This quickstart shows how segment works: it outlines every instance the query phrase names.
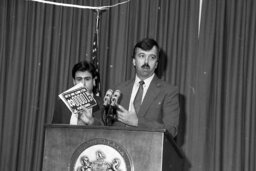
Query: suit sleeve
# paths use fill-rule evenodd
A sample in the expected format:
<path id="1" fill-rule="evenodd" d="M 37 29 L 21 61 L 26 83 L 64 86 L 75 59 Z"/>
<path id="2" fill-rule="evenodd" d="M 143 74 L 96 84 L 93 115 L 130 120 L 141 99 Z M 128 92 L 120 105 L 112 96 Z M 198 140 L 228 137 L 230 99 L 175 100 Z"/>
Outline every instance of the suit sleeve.
<path id="1" fill-rule="evenodd" d="M 94 107 L 93 110 L 94 123 L 92 124 L 95 126 L 100 126 L 104 125 L 102 117 L 104 111 L 103 104 L 101 97 L 97 97 L 96 95 L 95 99 L 97 102 L 97 106 Z"/>
<path id="2" fill-rule="evenodd" d="M 64 103 L 61 101 L 63 100 L 57 99 L 55 103 L 55 107 L 52 121 L 53 124 L 69 124 L 70 119 L 71 115 L 71 113 Z"/>
<path id="3" fill-rule="evenodd" d="M 167 95 L 164 100 L 163 107 L 163 122 L 168 131 L 175 137 L 176 136 L 178 132 L 179 116 L 180 111 L 179 100 L 179 96 L 178 91 L 179 90 L 175 89 L 176 90 L 171 93 L 167 94 Z"/>
<path id="4" fill-rule="evenodd" d="M 174 138 L 177 134 L 179 119 L 179 110 L 180 112 L 179 105 L 179 98 L 178 91 L 175 87 L 175 89 L 172 89 L 172 91 L 168 90 L 167 91 L 163 97 L 162 99 L 161 106 L 158 112 L 158 113 L 152 110 L 150 111 L 150 110 L 147 112 L 152 112 L 153 111 L 155 115 L 159 115 L 159 118 L 157 119 L 150 119 L 146 117 L 138 117 L 139 122 L 138 125 L 140 127 L 157 128 L 162 129 L 166 129 L 171 133 Z"/>
<path id="5" fill-rule="evenodd" d="M 96 126 L 103 126 L 104 124 L 102 118 L 102 109 L 101 109 L 96 112 L 94 112 L 93 116 L 94 114 L 94 121 L 93 125 Z"/>

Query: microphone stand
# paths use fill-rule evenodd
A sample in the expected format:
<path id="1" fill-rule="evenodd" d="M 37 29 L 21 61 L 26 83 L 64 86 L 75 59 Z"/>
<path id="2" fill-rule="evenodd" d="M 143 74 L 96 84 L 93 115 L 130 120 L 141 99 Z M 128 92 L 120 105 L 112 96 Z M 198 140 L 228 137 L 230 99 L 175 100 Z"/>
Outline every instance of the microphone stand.
<path id="1" fill-rule="evenodd" d="M 99 42 L 99 26 L 100 16 L 101 12 L 108 10 L 110 8 L 103 8 L 99 9 L 95 9 L 92 11 L 96 12 L 96 23 L 95 32 L 97 36 L 97 42 Z"/>
<path id="2" fill-rule="evenodd" d="M 117 107 L 114 105 L 109 105 L 109 106 L 106 116 L 105 125 L 108 126 L 112 126 L 113 124 L 117 119 L 117 111 L 116 113 Z"/>

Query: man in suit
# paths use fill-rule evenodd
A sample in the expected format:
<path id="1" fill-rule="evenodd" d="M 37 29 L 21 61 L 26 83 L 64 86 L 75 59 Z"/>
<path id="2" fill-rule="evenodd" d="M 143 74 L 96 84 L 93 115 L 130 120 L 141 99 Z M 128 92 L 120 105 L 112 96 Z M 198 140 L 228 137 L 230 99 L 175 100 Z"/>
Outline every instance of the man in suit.
<path id="1" fill-rule="evenodd" d="M 67 107 L 62 100 L 58 99 L 55 105 L 54 115 L 53 118 L 52 123 L 57 124 L 61 124 L 82 125 L 102 125 L 101 108 L 102 104 L 102 100 L 98 97 L 93 95 L 93 90 L 95 86 L 96 76 L 96 69 L 94 65 L 93 64 L 86 61 L 82 61 L 76 64 L 75 64 L 72 70 L 73 84 L 75 85 L 79 83 L 81 83 L 87 88 L 89 93 L 93 96 L 97 103 L 97 105 L 92 108 L 86 109 L 88 108 L 83 108 L 82 110 L 77 113 L 71 113 L 69 109 Z"/>
<path id="2" fill-rule="evenodd" d="M 175 87 L 161 80 L 156 76 L 154 72 L 158 65 L 159 55 L 159 47 L 156 41 L 152 39 L 146 38 L 136 44 L 134 48 L 132 61 L 136 71 L 136 74 L 134 79 L 122 83 L 115 88 L 121 91 L 121 95 L 118 106 L 117 115 L 118 121 L 114 123 L 114 126 L 132 126 L 144 128 L 160 128 L 167 129 L 173 136 L 177 136 L 177 131 L 179 120 L 179 115 L 180 107 L 179 109 L 178 89 Z M 137 99 L 138 95 L 136 94 L 141 94 L 138 105 Z"/>

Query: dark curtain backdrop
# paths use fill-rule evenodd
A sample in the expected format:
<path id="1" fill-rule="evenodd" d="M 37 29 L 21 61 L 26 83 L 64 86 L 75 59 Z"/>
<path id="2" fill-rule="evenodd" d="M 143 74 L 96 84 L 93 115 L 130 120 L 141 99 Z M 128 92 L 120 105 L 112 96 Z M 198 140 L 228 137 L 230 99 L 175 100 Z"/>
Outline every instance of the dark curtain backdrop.
<path id="1" fill-rule="evenodd" d="M 134 44 L 139 40 L 145 37 L 151 37 L 156 39 L 162 49 L 161 54 L 161 59 L 157 73 L 164 80 L 179 87 L 181 109 L 179 134 L 176 140 L 186 159 L 183 170 L 202 171 L 239 171 L 256 170 L 256 137 L 255 118 L 256 94 L 255 89 L 256 85 L 255 56 L 256 47 L 255 42 L 256 2 L 252 0 L 203 0 L 200 34 L 198 36 L 199 0 L 130 0 L 129 3 L 103 11 L 100 18 L 99 49 L 100 72 L 102 89 L 102 93 L 118 83 L 134 76 L 131 57 Z M 59 93 L 72 86 L 71 72 L 72 66 L 80 60 L 86 59 L 90 60 L 96 18 L 96 14 L 93 10 L 62 7 L 21 0 L 1 0 L 0 5 L 0 170 L 32 170 L 40 170 L 42 165 L 44 138 L 44 124 L 51 123 L 55 100 Z M 56 2 L 74 3 L 81 5 L 98 6 L 115 4 L 122 1 L 118 0 L 56 0 Z"/>
<path id="2" fill-rule="evenodd" d="M 256 105 L 256 72 L 255 68 L 256 64 L 256 25 L 256 0 L 206 0 L 203 5 L 202 16 L 201 30 L 199 42 L 197 78 L 196 83 L 199 90 L 196 98 L 195 111 L 199 112 L 204 123 L 201 127 L 200 131 L 204 138 L 202 144 L 204 155 L 204 159 L 200 161 L 201 165 L 204 170 L 215 171 L 219 170 L 228 171 L 251 171 L 256 170 L 256 113 L 255 109 Z"/>

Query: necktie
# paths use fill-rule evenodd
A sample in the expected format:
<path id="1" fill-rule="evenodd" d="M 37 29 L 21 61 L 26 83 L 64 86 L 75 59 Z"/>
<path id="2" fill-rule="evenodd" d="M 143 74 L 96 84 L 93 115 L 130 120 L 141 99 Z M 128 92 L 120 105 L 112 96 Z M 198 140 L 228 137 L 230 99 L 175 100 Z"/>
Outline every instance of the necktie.
<path id="1" fill-rule="evenodd" d="M 140 83 L 139 88 L 135 97 L 133 104 L 134 104 L 135 111 L 138 115 L 138 111 L 139 112 L 142 101 L 143 91 L 143 87 L 144 81 L 141 81 L 140 80 L 139 85 Z"/>

